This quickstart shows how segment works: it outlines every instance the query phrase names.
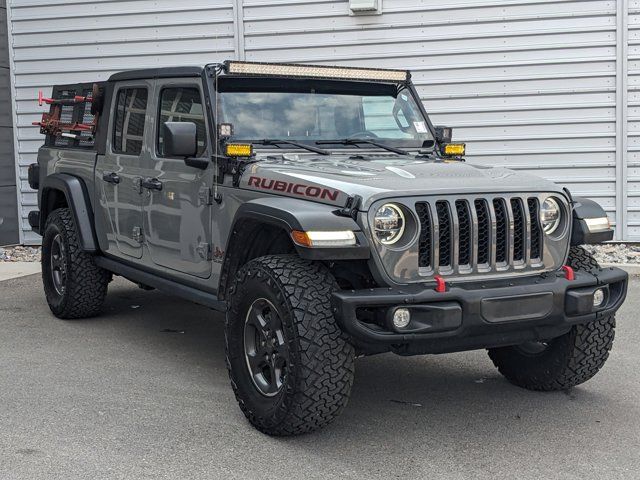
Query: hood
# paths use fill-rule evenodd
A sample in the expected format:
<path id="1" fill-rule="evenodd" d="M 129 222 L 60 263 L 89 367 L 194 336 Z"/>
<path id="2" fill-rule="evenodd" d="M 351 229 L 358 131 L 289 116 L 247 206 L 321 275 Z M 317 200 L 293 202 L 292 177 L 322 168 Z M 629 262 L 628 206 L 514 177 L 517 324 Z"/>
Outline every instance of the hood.
<path id="1" fill-rule="evenodd" d="M 359 195 L 363 200 L 362 208 L 366 210 L 375 201 L 382 198 L 394 197 L 464 193 L 503 193 L 507 192 L 560 191 L 560 187 L 539 177 L 503 168 L 495 168 L 458 161 L 445 162 L 433 159 L 373 154 L 363 154 L 354 155 L 334 154 L 327 156 L 311 154 L 287 153 L 260 157 L 244 171 L 240 184 L 241 188 L 301 198 L 339 206 L 344 206 L 348 196 Z"/>

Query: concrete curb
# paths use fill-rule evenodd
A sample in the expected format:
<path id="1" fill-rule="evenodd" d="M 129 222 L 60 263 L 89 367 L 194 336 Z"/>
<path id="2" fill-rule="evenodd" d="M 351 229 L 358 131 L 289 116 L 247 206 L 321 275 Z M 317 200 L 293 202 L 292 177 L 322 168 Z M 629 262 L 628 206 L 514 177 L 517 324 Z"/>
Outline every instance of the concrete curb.
<path id="1" fill-rule="evenodd" d="M 41 266 L 40 262 L 0 262 L 0 281 L 8 280 L 38 273 L 41 271 Z"/>

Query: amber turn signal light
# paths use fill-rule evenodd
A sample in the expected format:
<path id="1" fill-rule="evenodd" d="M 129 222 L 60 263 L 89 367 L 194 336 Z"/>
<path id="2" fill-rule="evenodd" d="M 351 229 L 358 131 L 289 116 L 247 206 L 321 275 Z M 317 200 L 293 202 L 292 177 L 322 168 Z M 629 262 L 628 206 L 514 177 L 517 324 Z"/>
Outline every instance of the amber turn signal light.
<path id="1" fill-rule="evenodd" d="M 352 246 L 356 245 L 356 237 L 353 231 L 303 231 L 293 230 L 291 232 L 291 236 L 294 242 L 298 245 L 309 248 L 314 247 L 339 247 Z"/>

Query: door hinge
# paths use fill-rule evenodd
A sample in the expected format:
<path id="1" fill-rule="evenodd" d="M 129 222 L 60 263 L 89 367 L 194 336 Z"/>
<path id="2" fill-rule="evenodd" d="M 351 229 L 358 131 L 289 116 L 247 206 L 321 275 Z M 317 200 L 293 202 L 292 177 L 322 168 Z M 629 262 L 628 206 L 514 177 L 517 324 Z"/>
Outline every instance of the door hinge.
<path id="1" fill-rule="evenodd" d="M 196 252 L 200 255 L 199 256 L 207 261 L 211 261 L 213 257 L 212 256 L 212 252 L 211 245 L 208 243 L 201 242 L 196 248 Z"/>
<path id="2" fill-rule="evenodd" d="M 209 187 L 205 187 L 199 190 L 199 196 L 200 204 L 203 205 L 213 205 L 213 192 L 211 188 Z"/>
<path id="3" fill-rule="evenodd" d="M 134 228 L 133 226 L 132 236 L 133 240 L 139 243 L 142 243 L 144 237 L 140 226 L 135 226 Z"/>
<path id="4" fill-rule="evenodd" d="M 200 205 L 213 205 L 214 201 L 219 204 L 221 203 L 222 199 L 221 193 L 215 194 L 212 188 L 206 187 L 200 190 L 199 195 Z"/>
<path id="5" fill-rule="evenodd" d="M 138 194 L 143 194 L 142 179 L 141 177 L 136 177 L 138 178 L 133 179 L 133 187 L 135 191 L 137 191 Z"/>

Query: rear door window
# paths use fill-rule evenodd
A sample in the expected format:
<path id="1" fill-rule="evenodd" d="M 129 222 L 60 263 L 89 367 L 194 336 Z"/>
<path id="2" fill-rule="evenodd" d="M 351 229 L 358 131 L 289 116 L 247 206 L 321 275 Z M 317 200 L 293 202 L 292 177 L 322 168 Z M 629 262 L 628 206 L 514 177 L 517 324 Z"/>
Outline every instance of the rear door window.
<path id="1" fill-rule="evenodd" d="M 148 95 L 147 88 L 125 88 L 118 92 L 114 119 L 113 138 L 113 149 L 114 153 L 119 153 L 139 156 L 142 150 Z"/>

